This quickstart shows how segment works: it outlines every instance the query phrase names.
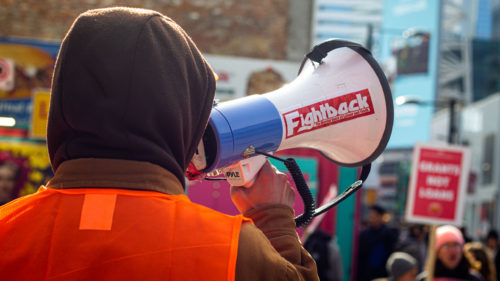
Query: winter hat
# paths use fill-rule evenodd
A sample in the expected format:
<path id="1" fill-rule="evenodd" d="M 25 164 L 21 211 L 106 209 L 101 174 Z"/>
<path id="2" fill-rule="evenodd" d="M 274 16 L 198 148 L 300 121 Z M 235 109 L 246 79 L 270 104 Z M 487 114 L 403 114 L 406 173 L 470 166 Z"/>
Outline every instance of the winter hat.
<path id="1" fill-rule="evenodd" d="M 461 245 L 464 245 L 464 239 L 462 234 L 460 230 L 454 226 L 450 225 L 445 225 L 437 228 L 436 233 L 436 237 L 435 250 L 437 251 L 445 244 L 451 242 L 455 242 Z"/>
<path id="2" fill-rule="evenodd" d="M 404 274 L 413 269 L 417 269 L 417 262 L 415 258 L 408 254 L 403 252 L 395 252 L 390 255 L 386 264 L 386 268 L 389 275 L 389 280 L 395 280 Z"/>

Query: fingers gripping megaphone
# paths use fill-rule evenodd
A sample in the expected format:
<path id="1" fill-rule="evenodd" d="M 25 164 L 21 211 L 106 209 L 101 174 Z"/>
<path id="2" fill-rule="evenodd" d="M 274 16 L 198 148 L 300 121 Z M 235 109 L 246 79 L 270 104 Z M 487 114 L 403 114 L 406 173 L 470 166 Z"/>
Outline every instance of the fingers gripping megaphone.
<path id="1" fill-rule="evenodd" d="M 214 105 L 206 131 L 187 172 L 188 179 L 201 178 L 215 171 L 223 171 L 231 185 L 243 185 L 251 181 L 266 159 L 260 155 L 272 156 L 273 152 L 293 148 L 312 148 L 337 165 L 348 167 L 357 167 L 368 165 L 380 155 L 386 147 L 392 130 L 393 118 L 393 110 L 392 97 L 386 77 L 370 52 L 357 43 L 341 40 L 329 40 L 313 48 L 303 61 L 296 79 L 289 84 L 277 90 L 261 95 L 253 95 L 221 103 Z"/>

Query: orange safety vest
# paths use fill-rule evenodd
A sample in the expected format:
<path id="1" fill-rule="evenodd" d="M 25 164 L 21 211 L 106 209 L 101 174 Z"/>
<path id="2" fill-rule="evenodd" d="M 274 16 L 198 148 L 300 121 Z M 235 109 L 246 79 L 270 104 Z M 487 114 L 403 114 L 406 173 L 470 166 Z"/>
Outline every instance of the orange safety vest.
<path id="1" fill-rule="evenodd" d="M 151 191 L 141 191 L 117 189 L 53 189 L 41 187 L 37 193 L 21 198 L 0 207 L 0 280 L 197 280 L 234 280 L 238 241 L 242 221 L 248 220 L 241 216 L 229 216 L 193 203 L 184 195 L 168 195 Z"/>

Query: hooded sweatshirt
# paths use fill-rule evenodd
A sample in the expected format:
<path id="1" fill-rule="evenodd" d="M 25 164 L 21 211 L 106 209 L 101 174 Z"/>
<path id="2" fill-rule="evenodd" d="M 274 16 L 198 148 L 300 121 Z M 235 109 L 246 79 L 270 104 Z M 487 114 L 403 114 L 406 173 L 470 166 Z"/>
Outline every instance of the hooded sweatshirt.
<path id="1" fill-rule="evenodd" d="M 79 16 L 64 39 L 57 61 L 54 75 L 47 135 L 49 153 L 55 176 L 35 194 L 20 198 L 0 207 L 0 244 L 0 276 L 15 280 L 98 280 L 111 273 L 109 280 L 167 280 L 176 271 L 181 277 L 188 267 L 190 276 L 199 274 L 208 280 L 225 271 L 201 268 L 215 264 L 212 260 L 231 260 L 226 280 L 318 280 L 315 262 L 301 244 L 296 233 L 292 209 L 285 205 L 269 204 L 255 208 L 243 214 L 254 222 L 241 223 L 241 218 L 228 216 L 191 203 L 184 193 L 184 172 L 204 132 L 213 102 L 215 86 L 214 74 L 192 41 L 181 28 L 170 19 L 154 11 L 125 8 L 90 10 Z M 198 242 L 219 235 L 231 235 L 231 258 L 216 255 L 215 248 L 186 258 L 170 259 L 154 258 L 156 253 L 167 253 L 160 250 L 171 245 L 179 246 L 188 241 Z M 186 209 L 176 208 L 171 218 L 172 201 L 183 202 L 175 206 L 189 206 L 189 210 L 201 210 L 186 220 L 175 216 L 184 214 Z M 167 234 L 184 242 L 168 244 L 162 237 Z M 153 274 L 152 268 L 173 270 L 164 274 L 146 277 Z M 222 227 L 239 220 L 231 232 L 220 231 Z M 211 260 L 206 264 L 198 264 L 195 255 Z M 213 216 L 211 220 L 199 220 L 206 215 Z M 137 258 L 148 263 L 134 263 Z"/>
<path id="2" fill-rule="evenodd" d="M 188 35 L 174 21 L 154 11 L 124 8 L 91 10 L 79 16 L 65 37 L 55 67 L 47 135 L 48 150 L 54 172 L 66 160 L 85 158 L 101 158 L 146 161 L 160 166 L 172 172 L 183 184 L 185 171 L 204 132 L 212 106 L 215 92 L 215 78 L 212 70 Z"/>

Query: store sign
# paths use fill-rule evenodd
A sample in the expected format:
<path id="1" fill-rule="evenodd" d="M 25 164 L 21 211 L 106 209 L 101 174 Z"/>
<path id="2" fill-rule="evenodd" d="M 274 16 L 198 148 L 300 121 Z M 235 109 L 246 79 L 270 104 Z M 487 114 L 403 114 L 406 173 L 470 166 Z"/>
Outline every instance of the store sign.
<path id="1" fill-rule="evenodd" d="M 422 0 L 383 0 L 383 19 L 380 38 L 380 57 L 377 58 L 390 81 L 392 94 L 394 98 L 402 96 L 418 96 L 421 101 L 431 101 L 436 99 L 437 75 L 440 31 L 441 21 L 441 9 L 442 1 Z M 430 140 L 429 128 L 434 111 L 431 106 L 420 106 L 407 104 L 402 106 L 395 106 L 394 113 L 394 123 L 392 132 L 387 148 L 392 149 L 405 149 L 413 147 L 416 142 L 425 142 Z"/>
<path id="2" fill-rule="evenodd" d="M 470 162 L 470 153 L 467 147 L 442 144 L 431 144 L 417 143 L 414 150 L 409 188 L 408 189 L 408 197 L 406 213 L 406 220 L 410 222 L 461 225 L 463 220 L 463 212 L 468 181 Z"/>
<path id="3" fill-rule="evenodd" d="M 29 127 L 31 115 L 32 107 L 31 98 L 27 98 L 23 99 L 0 99 L 0 117 L 13 117 L 16 121 L 16 127 L 27 129 Z"/>

